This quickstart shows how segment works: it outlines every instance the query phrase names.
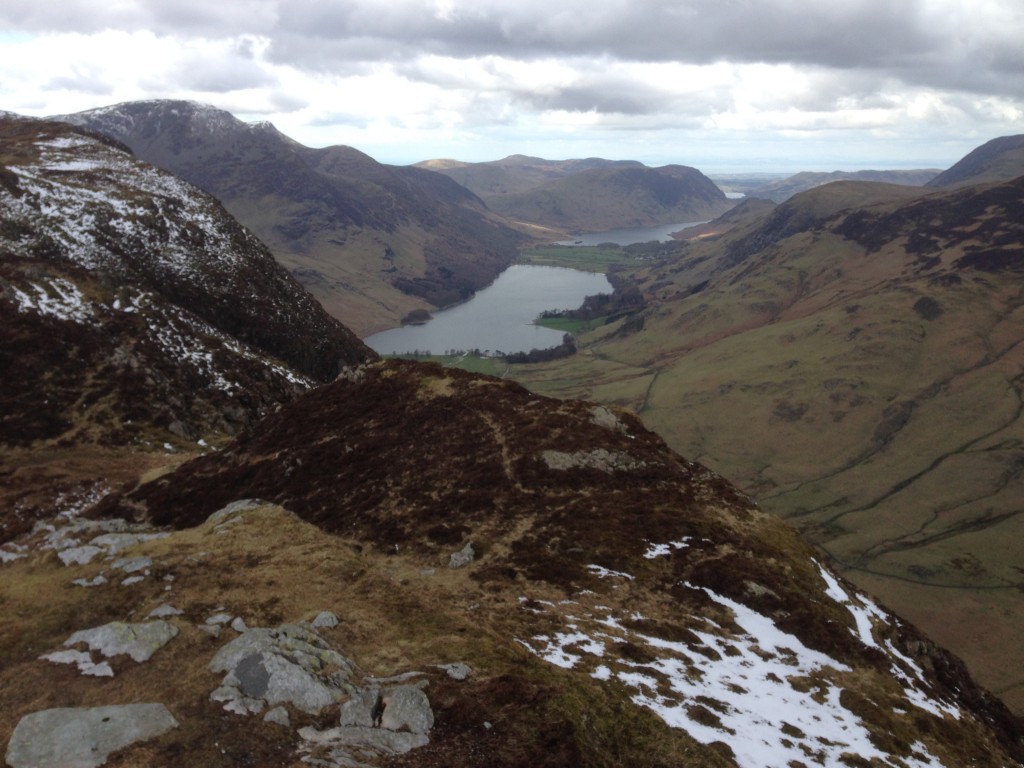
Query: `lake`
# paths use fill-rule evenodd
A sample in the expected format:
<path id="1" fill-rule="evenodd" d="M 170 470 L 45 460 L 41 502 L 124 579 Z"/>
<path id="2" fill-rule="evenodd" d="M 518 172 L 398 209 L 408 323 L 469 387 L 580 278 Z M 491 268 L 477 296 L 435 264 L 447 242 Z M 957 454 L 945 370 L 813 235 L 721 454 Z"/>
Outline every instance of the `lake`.
<path id="1" fill-rule="evenodd" d="M 671 234 L 706 222 L 696 221 L 662 225 L 654 227 L 628 228 L 611 230 L 594 233 L 582 233 L 570 240 L 560 241 L 554 244 L 561 245 L 595 246 L 605 243 L 615 243 L 621 246 L 653 241 L 666 242 L 671 241 Z"/>
<path id="2" fill-rule="evenodd" d="M 532 324 L 539 314 L 547 310 L 577 309 L 587 295 L 612 292 L 612 287 L 605 275 L 558 267 L 527 265 L 513 265 L 507 269 L 489 286 L 479 291 L 467 302 L 433 313 L 433 319 L 423 325 L 411 325 L 384 331 L 367 337 L 364 342 L 380 354 L 405 354 L 417 351 L 440 355 L 451 350 L 474 350 L 509 353 L 551 348 L 561 344 L 564 333 Z"/>

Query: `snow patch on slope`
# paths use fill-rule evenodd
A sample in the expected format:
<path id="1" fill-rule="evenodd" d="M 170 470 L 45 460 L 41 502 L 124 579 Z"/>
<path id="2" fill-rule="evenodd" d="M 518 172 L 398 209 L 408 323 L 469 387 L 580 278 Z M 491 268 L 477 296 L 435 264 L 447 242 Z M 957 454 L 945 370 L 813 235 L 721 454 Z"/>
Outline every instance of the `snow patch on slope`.
<path id="1" fill-rule="evenodd" d="M 603 606 L 593 606 L 564 617 L 567 627 L 517 641 L 542 659 L 561 668 L 578 670 L 602 681 L 615 681 L 629 688 L 632 702 L 649 709 L 671 726 L 684 730 L 701 743 L 723 742 L 728 744 L 741 768 L 811 764 L 836 765 L 849 753 L 895 768 L 939 768 L 942 764 L 921 744 L 914 745 L 910 755 L 893 756 L 875 747 L 870 732 L 857 714 L 843 706 L 844 677 L 855 673 L 848 665 L 805 645 L 800 639 L 778 628 L 770 618 L 707 588 L 685 584 L 687 588 L 703 593 L 733 617 L 727 628 L 706 617 L 692 617 L 686 641 L 663 639 L 646 630 L 643 617 L 635 613 L 621 618 Z M 623 647 L 642 649 L 640 660 L 620 654 Z M 908 687 L 907 697 L 917 704 L 914 690 Z M 944 710 L 928 709 L 939 717 Z"/>

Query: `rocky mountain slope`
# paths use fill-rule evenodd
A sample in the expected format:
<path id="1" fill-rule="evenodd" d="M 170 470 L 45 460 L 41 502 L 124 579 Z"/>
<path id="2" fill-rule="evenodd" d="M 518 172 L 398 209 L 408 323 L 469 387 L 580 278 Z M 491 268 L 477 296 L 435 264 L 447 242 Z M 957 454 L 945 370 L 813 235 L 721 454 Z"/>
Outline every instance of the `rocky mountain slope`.
<path id="1" fill-rule="evenodd" d="M 333 379 L 341 368 L 375 356 L 347 329 L 329 315 L 280 267 L 262 244 L 233 220 L 217 201 L 171 175 L 135 160 L 127 149 L 104 137 L 75 130 L 64 124 L 9 117 L 0 119 L 0 308 L 4 375 L 0 384 L 0 440 L 25 445 L 38 441 L 85 442 L 120 445 L 141 441 L 189 440 L 234 432 L 317 383 Z"/>
<path id="2" fill-rule="evenodd" d="M 583 355 L 522 374 L 521 379 L 536 390 L 630 405 L 677 450 L 728 476 L 770 510 L 788 519 L 840 563 L 845 576 L 874 593 L 966 659 L 976 675 L 1020 712 L 1024 710 L 1024 657 L 1017 639 L 1024 630 L 1021 561 L 1024 422 L 1021 417 L 1024 368 L 1024 179 L 941 191 L 843 181 L 808 191 L 758 215 L 740 216 L 681 245 L 672 258 L 635 276 L 649 303 L 642 315 L 582 338 Z"/>
<path id="3" fill-rule="evenodd" d="M 328 311 L 362 335 L 394 325 L 412 309 L 446 305 L 463 299 L 492 280 L 516 257 L 520 235 L 491 213 L 476 196 L 442 176 L 418 168 L 387 166 L 350 147 L 307 148 L 283 135 L 268 123 L 244 124 L 225 111 L 184 101 L 148 101 L 128 103 L 58 118 L 105 133 L 127 144 L 140 158 L 172 172 L 216 196 L 237 219 L 253 231 Z"/>
<path id="4" fill-rule="evenodd" d="M 601 406 L 541 398 L 512 383 L 421 364 L 396 361 L 360 366 L 269 416 L 224 450 L 194 459 L 168 475 L 121 490 L 6 547 L 0 641 L 0 732 L 8 735 L 7 763 L 26 767 L 43 750 L 65 756 L 94 743 L 109 765 L 189 765 L 661 766 L 873 765 L 899 767 L 1012 765 L 1022 757 L 1020 728 L 998 702 L 972 683 L 960 663 L 828 570 L 782 521 L 761 511 L 720 477 L 672 452 L 634 417 Z M 32 737 L 53 722 L 78 729 L 74 743 Z"/>
<path id="5" fill-rule="evenodd" d="M 927 183 L 931 187 L 944 187 L 1015 179 L 1024 174 L 1024 134 L 996 138 L 975 149 L 953 166 Z"/>
<path id="6" fill-rule="evenodd" d="M 628 165 L 583 170 L 524 192 L 490 197 L 486 201 L 491 209 L 514 221 L 525 222 L 565 232 L 594 232 L 617 228 L 638 227 L 711 219 L 729 209 L 733 204 L 713 182 L 694 168 L 672 165 L 655 168 Z"/>

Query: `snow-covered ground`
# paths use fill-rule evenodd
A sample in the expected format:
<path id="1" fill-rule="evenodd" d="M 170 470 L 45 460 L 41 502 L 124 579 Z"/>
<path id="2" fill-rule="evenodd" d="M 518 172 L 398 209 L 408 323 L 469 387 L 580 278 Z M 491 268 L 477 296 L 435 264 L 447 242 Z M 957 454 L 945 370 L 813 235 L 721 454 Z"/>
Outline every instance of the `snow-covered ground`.
<path id="1" fill-rule="evenodd" d="M 633 702 L 654 712 L 672 727 L 683 729 L 700 743 L 728 743 L 742 768 L 814 764 L 836 766 L 846 753 L 896 768 L 935 768 L 943 764 L 922 744 L 914 744 L 909 755 L 893 756 L 877 748 L 861 718 L 841 703 L 845 679 L 856 673 L 846 664 L 805 645 L 799 638 L 779 629 L 771 619 L 734 600 L 703 587 L 685 584 L 685 588 L 703 593 L 733 618 L 726 627 L 706 617 L 692 617 L 686 623 L 691 641 L 669 641 L 642 630 L 645 618 L 639 613 L 616 612 L 606 606 L 592 604 L 585 594 L 568 606 L 546 605 L 539 615 L 562 618 L 564 628 L 518 641 L 539 657 L 556 666 L 580 671 L 602 681 L 617 681 L 630 689 Z M 928 696 L 923 672 L 889 642 L 878 643 L 871 628 L 894 621 L 864 596 L 850 594 L 822 567 L 828 597 L 850 610 L 857 626 L 854 635 L 867 646 L 883 650 L 893 661 L 893 675 L 903 688 L 904 711 L 892 710 L 892 717 L 912 717 L 909 711 L 914 706 L 938 717 L 960 718 L 957 706 Z M 651 544 L 646 556 L 653 558 L 686 546 L 685 540 L 662 545 Z M 642 648 L 643 662 L 622 657 L 619 647 Z M 591 567 L 598 575 L 631 579 L 630 575 Z"/>

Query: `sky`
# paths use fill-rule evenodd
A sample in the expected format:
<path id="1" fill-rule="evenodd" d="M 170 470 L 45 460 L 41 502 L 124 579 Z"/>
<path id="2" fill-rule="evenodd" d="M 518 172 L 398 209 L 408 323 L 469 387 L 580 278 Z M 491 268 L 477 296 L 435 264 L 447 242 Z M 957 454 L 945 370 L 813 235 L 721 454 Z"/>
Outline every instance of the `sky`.
<path id="1" fill-rule="evenodd" d="M 31 116 L 65 114 L 140 99 L 185 98 L 220 107 L 247 121 L 266 120 L 306 146 L 350 145 L 385 163 L 402 164 L 437 158 L 487 162 L 518 153 L 553 159 L 599 157 L 696 166 L 707 173 L 948 167 L 989 138 L 1024 133 L 1024 0 L 214 0 L 4 0 L 0 5 L 0 109 Z"/>

